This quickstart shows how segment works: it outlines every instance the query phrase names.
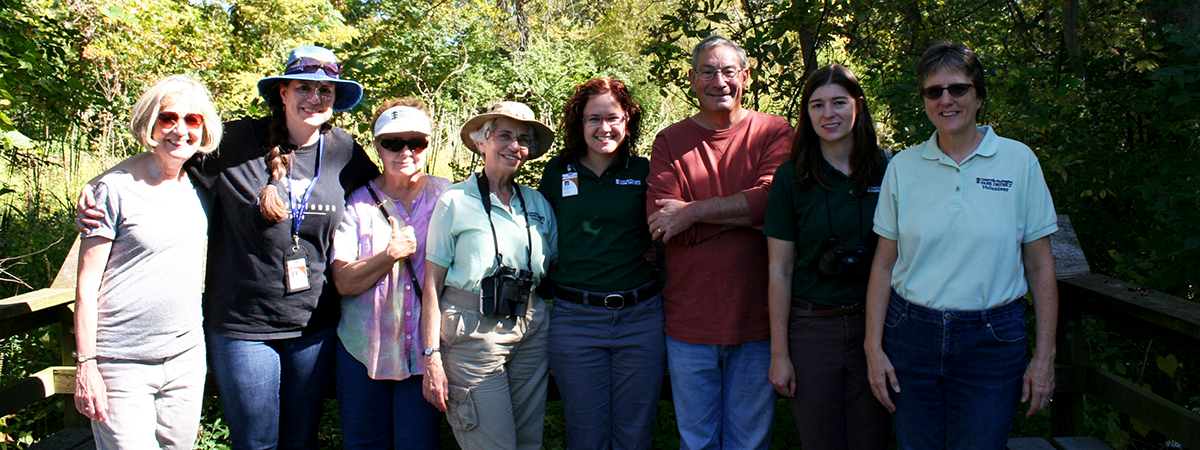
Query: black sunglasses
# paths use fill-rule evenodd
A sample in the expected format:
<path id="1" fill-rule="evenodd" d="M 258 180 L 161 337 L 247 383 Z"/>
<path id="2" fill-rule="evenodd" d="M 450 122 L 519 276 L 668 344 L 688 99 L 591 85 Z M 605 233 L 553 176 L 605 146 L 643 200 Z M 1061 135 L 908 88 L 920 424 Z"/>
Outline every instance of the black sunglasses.
<path id="1" fill-rule="evenodd" d="M 402 152 L 406 147 L 411 150 L 414 154 L 422 152 L 429 146 L 429 142 L 427 138 L 420 137 L 420 138 L 403 139 L 401 138 L 389 138 L 380 140 L 379 145 L 383 148 L 393 152 Z"/>
<path id="2" fill-rule="evenodd" d="M 939 86 L 926 87 L 921 92 L 926 99 L 935 100 L 941 98 L 943 91 L 949 91 L 952 97 L 961 97 L 967 93 L 973 86 L 973 84 L 965 83 L 959 83 L 943 87 Z"/>

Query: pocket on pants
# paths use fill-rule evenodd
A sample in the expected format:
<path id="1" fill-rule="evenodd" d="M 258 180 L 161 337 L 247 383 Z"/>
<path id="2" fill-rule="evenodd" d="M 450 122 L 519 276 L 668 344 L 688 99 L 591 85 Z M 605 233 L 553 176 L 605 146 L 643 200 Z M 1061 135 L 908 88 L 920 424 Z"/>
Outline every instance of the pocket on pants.
<path id="1" fill-rule="evenodd" d="M 461 431 L 468 431 L 474 429 L 478 424 L 476 408 L 471 389 L 466 387 L 458 386 L 452 384 L 448 386 L 448 409 L 447 420 L 449 424 L 453 429 Z"/>
<path id="2" fill-rule="evenodd" d="M 456 308 L 449 308 L 441 312 L 440 340 L 446 346 L 453 345 L 464 332 L 464 313 Z"/>
<path id="3" fill-rule="evenodd" d="M 888 328 L 893 328 L 901 324 L 905 317 L 904 308 L 893 299 L 889 303 L 888 313 L 885 319 L 885 326 Z"/>
<path id="4" fill-rule="evenodd" d="M 997 342 L 1006 343 L 1016 343 L 1025 340 L 1027 336 L 1026 324 L 1022 316 L 1015 316 L 1004 318 L 1000 320 L 990 321 L 985 325 L 991 335 Z"/>

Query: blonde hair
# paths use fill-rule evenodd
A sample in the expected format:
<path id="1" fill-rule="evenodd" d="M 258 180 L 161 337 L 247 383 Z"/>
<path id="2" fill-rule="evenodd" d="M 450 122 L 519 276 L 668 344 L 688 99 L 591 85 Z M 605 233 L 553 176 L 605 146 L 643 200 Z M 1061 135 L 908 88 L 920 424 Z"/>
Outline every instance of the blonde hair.
<path id="1" fill-rule="evenodd" d="M 190 101 L 204 118 L 204 123 L 198 153 L 207 154 L 217 149 L 223 134 L 223 125 L 220 117 L 213 106 L 210 93 L 202 84 L 185 75 L 177 74 L 160 80 L 142 95 L 132 108 L 130 125 L 132 133 L 143 146 L 152 151 L 157 145 L 152 136 L 158 115 L 164 107 L 168 107 L 180 101 Z"/>

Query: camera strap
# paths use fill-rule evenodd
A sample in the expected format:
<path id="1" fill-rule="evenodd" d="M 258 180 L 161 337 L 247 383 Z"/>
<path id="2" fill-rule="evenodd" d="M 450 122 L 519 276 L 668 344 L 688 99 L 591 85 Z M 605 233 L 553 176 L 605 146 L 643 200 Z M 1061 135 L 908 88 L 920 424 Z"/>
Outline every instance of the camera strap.
<path id="1" fill-rule="evenodd" d="M 413 285 L 418 302 L 422 301 L 422 294 L 421 287 L 415 274 L 415 271 L 410 258 L 405 257 L 404 260 L 410 280 Z M 369 183 L 366 186 L 366 187 L 376 205 L 384 216 L 386 221 L 391 218 L 379 197 Z"/>
<path id="2" fill-rule="evenodd" d="M 482 171 L 476 174 L 477 178 L 478 187 L 486 216 L 487 215 L 491 229 L 496 253 L 496 263 L 497 267 L 502 266 L 502 257 L 499 251 L 497 236 L 491 216 L 491 211 L 490 190 L 488 180 L 485 173 Z M 522 196 L 520 188 L 516 183 L 512 183 L 516 196 L 521 203 L 526 224 L 527 240 L 526 250 L 527 256 L 527 262 L 531 274 L 532 272 L 532 259 L 531 254 L 532 240 L 528 214 L 527 205 Z"/>

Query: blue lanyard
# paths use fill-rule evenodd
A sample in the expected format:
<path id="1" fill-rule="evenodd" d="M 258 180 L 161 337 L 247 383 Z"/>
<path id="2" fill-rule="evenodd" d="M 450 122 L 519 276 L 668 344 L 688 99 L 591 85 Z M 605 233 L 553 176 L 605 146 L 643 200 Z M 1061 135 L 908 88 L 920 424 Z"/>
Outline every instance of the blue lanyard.
<path id="1" fill-rule="evenodd" d="M 324 137 L 322 133 L 319 138 L 318 150 L 314 176 L 310 185 L 301 198 L 298 206 L 296 203 L 296 198 L 293 193 L 292 186 L 292 178 L 289 169 L 288 184 L 289 202 L 292 215 L 292 232 L 295 239 L 298 239 L 298 233 L 302 222 L 305 216 L 305 212 L 310 198 L 317 185 L 321 171 L 320 172 L 321 161 L 323 153 Z"/>

